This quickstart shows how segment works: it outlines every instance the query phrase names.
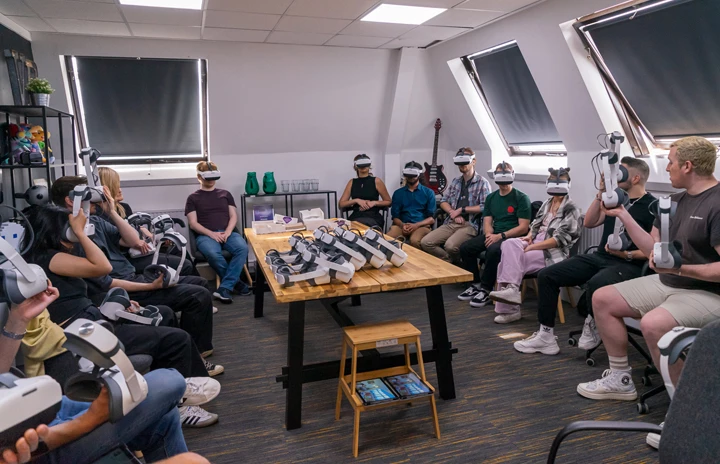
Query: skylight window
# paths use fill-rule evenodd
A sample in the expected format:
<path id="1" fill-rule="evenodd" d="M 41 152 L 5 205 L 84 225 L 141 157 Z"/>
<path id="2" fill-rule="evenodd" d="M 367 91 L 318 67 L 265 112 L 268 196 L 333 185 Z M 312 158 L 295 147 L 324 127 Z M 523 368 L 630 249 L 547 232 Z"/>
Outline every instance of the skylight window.
<path id="1" fill-rule="evenodd" d="M 388 4 L 381 4 L 360 20 L 363 21 L 401 24 L 418 25 L 422 24 L 445 11 L 445 8 L 435 8 L 411 6 Z"/>
<path id="2" fill-rule="evenodd" d="M 153 7 L 167 8 L 186 9 L 201 10 L 202 6 L 202 0 L 119 0 L 122 5 L 142 6 Z"/>

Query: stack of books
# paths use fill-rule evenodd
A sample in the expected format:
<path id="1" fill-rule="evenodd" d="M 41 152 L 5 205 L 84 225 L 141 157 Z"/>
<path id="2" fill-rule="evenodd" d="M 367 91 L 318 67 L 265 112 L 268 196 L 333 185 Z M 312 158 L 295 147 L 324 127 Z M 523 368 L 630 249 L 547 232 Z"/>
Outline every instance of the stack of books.
<path id="1" fill-rule="evenodd" d="M 400 399 L 406 399 L 424 395 L 432 394 L 430 389 L 418 376 L 413 373 L 384 377 L 357 382 L 356 389 L 357 393 L 365 405 L 375 404 L 392 401 Z"/>

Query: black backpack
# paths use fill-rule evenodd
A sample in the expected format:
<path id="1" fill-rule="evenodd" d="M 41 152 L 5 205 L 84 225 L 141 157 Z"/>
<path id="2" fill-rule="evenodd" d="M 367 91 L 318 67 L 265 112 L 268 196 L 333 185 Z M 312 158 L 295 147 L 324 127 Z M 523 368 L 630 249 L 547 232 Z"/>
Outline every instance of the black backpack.
<path id="1" fill-rule="evenodd" d="M 535 219 L 543 203 L 542 201 L 535 201 L 531 203 L 531 215 L 530 222 L 532 223 Z"/>

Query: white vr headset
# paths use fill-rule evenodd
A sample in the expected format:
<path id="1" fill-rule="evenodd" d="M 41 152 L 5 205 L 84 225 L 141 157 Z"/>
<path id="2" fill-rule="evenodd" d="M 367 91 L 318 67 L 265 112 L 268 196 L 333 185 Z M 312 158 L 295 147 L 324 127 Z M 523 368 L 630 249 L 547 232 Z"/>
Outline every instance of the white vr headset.
<path id="1" fill-rule="evenodd" d="M 515 178 L 515 174 L 514 170 L 510 169 L 507 164 L 503 161 L 501 164 L 501 172 L 493 172 L 493 178 L 494 182 L 498 185 L 508 185 L 513 183 Z"/>
<path id="2" fill-rule="evenodd" d="M 455 155 L 453 159 L 454 164 L 459 166 L 462 165 L 467 165 L 471 163 L 475 158 L 475 154 L 466 153 L 465 148 L 461 148 Z"/>
<path id="3" fill-rule="evenodd" d="M 324 225 L 313 232 L 316 243 L 320 243 L 325 249 L 334 251 L 342 254 L 344 258 L 352 264 L 355 270 L 360 270 L 367 262 L 367 260 L 363 254 L 350 247 L 328 232 L 328 230 Z"/>
<path id="4" fill-rule="evenodd" d="M 658 342 L 658 346 L 661 355 L 660 360 L 660 371 L 662 375 L 668 395 L 672 401 L 675 391 L 675 386 L 672 381 L 668 367 L 679 359 L 686 360 L 686 350 L 692 345 L 701 329 L 678 326 L 674 328 L 661 337 Z"/>
<path id="5" fill-rule="evenodd" d="M 152 219 L 151 224 L 152 229 L 151 230 L 155 236 L 160 235 L 164 233 L 173 229 L 175 222 L 172 217 L 167 214 L 162 214 Z"/>
<path id="6" fill-rule="evenodd" d="M 0 450 L 8 447 L 12 448 L 18 439 L 29 429 L 33 429 L 42 424 L 49 424 L 54 420 L 61 407 L 62 393 L 60 384 L 48 375 L 44 375 L 31 378 L 20 378 L 10 373 L 0 374 Z"/>
<path id="7" fill-rule="evenodd" d="M 421 175 L 424 171 L 424 169 L 413 166 L 405 166 L 402 172 L 403 176 L 410 177 L 417 177 Z"/>
<path id="8" fill-rule="evenodd" d="M 401 249 L 401 242 L 397 241 L 387 241 L 381 232 L 375 229 L 368 229 L 364 234 L 363 238 L 366 242 L 375 247 L 385 254 L 387 260 L 389 260 L 395 267 L 401 267 L 407 260 L 408 256 L 406 252 Z"/>
<path id="9" fill-rule="evenodd" d="M 129 322 L 146 325 L 158 326 L 163 318 L 158 308 L 154 306 L 141 307 L 136 311 L 130 311 L 131 305 L 131 300 L 126 290 L 121 288 L 112 288 L 107 294 L 102 303 L 98 308 L 104 317 L 113 322 Z"/>
<path id="10" fill-rule="evenodd" d="M 142 212 L 138 212 L 131 215 L 127 218 L 127 221 L 138 233 L 139 238 L 146 242 L 150 249 L 149 251 L 144 253 L 136 248 L 130 248 L 128 252 L 131 258 L 135 258 L 149 255 L 155 252 L 155 247 L 152 239 L 146 236 L 142 231 L 143 228 L 147 229 L 149 233 L 153 228 L 152 221 L 152 217 L 150 214 Z"/>
<path id="11" fill-rule="evenodd" d="M 560 178 L 568 173 L 564 168 L 560 168 L 558 171 L 558 176 L 552 180 L 548 179 L 546 182 L 546 191 L 548 195 L 555 196 L 565 196 L 569 194 L 571 186 L 571 181 Z M 549 172 L 553 172 L 553 168 L 548 168 Z"/>
<path id="12" fill-rule="evenodd" d="M 349 230 L 337 226 L 333 231 L 334 235 L 347 245 L 362 254 L 370 265 L 377 269 L 381 268 L 385 263 L 387 259 L 384 253 L 363 240 L 361 236 Z"/>
<path id="13" fill-rule="evenodd" d="M 348 283 L 354 275 L 355 271 L 353 264 L 347 262 L 343 256 L 339 253 L 332 256 L 322 253 L 317 245 L 312 245 L 303 252 L 302 257 L 303 261 L 308 264 L 315 264 L 319 267 L 328 268 L 330 277 L 339 280 L 344 283 Z"/>
<path id="14" fill-rule="evenodd" d="M 670 219 L 675 215 L 677 203 L 671 201 L 671 196 L 664 196 L 658 199 L 655 213 L 657 218 L 659 214 L 661 224 L 660 231 L 660 242 L 654 243 L 653 256 L 655 267 L 663 269 L 679 269 L 682 265 L 682 261 L 683 247 L 681 242 L 677 240 L 670 241 Z"/>
<path id="15" fill-rule="evenodd" d="M 208 169 L 207 171 L 203 171 L 197 170 L 197 174 L 205 180 L 210 181 L 215 181 L 221 179 L 221 172 L 218 170 L 213 170 L 211 164 L 206 161 L 206 166 Z"/>
<path id="16" fill-rule="evenodd" d="M 358 159 L 354 161 L 354 167 L 357 168 L 361 168 L 370 167 L 371 165 L 371 160 L 369 156 L 365 154 L 361 154 L 359 158 Z"/>
<path id="17" fill-rule="evenodd" d="M 331 279 L 329 269 L 315 264 L 306 264 L 298 271 L 294 271 L 288 266 L 281 266 L 273 273 L 278 283 L 283 287 L 291 286 L 297 282 L 305 281 L 314 286 L 326 284 L 330 283 Z"/>
<path id="18" fill-rule="evenodd" d="M 93 190 L 87 185 L 77 185 L 71 192 L 70 190 L 68 197 L 73 201 L 73 216 L 77 216 L 82 208 L 86 218 L 86 222 L 84 228 L 85 235 L 89 237 L 93 236 L 95 231 L 94 224 L 91 223 L 90 218 L 90 205 L 94 196 Z M 80 241 L 73 231 L 69 224 L 66 224 L 63 237 L 74 244 Z"/>
<path id="19" fill-rule="evenodd" d="M 106 201 L 103 188 L 100 181 L 97 164 L 97 161 L 101 155 L 99 151 L 93 148 L 89 147 L 81 150 L 80 157 L 82 158 L 86 173 L 87 181 L 87 185 L 93 194 L 90 200 L 91 203 L 100 203 Z"/>
<path id="20" fill-rule="evenodd" d="M 179 233 L 172 230 L 169 230 L 160 235 L 156 235 L 155 250 L 151 264 L 144 269 L 144 274 L 147 279 L 154 280 L 161 274 L 163 275 L 163 288 L 175 286 L 179 281 L 182 268 L 187 255 L 187 241 L 184 236 Z M 169 241 L 181 251 L 181 257 L 175 269 L 166 264 L 158 264 L 161 246 L 164 241 Z M 166 255 L 170 252 L 167 250 Z"/>

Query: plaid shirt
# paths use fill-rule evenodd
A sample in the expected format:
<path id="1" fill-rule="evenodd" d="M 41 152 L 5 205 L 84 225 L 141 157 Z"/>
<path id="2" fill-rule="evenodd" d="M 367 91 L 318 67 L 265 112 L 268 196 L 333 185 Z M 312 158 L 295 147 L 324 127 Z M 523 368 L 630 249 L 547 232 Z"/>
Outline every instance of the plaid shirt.
<path id="1" fill-rule="evenodd" d="M 469 206 L 480 206 L 482 215 L 486 198 L 491 192 L 489 181 L 476 172 L 467 186 L 468 192 Z M 459 199 L 462 186 L 463 175 L 452 180 L 449 187 L 443 194 L 441 201 L 449 203 L 452 208 L 456 208 L 457 203 Z M 468 221 L 473 228 L 477 231 L 479 226 L 475 220 L 476 215 L 472 214 Z M 443 224 L 449 224 L 452 220 L 448 214 Z"/>
<path id="2" fill-rule="evenodd" d="M 556 214 L 549 224 L 546 233 L 546 238 L 554 238 L 559 247 L 544 250 L 545 261 L 547 266 L 560 262 L 569 257 L 570 251 L 579 238 L 581 233 L 580 222 L 580 211 L 576 204 L 567 196 L 565 196 Z M 534 241 L 541 227 L 545 216 L 549 213 L 552 201 L 552 197 L 543 203 L 534 220 L 530 226 L 530 232 Z"/>

